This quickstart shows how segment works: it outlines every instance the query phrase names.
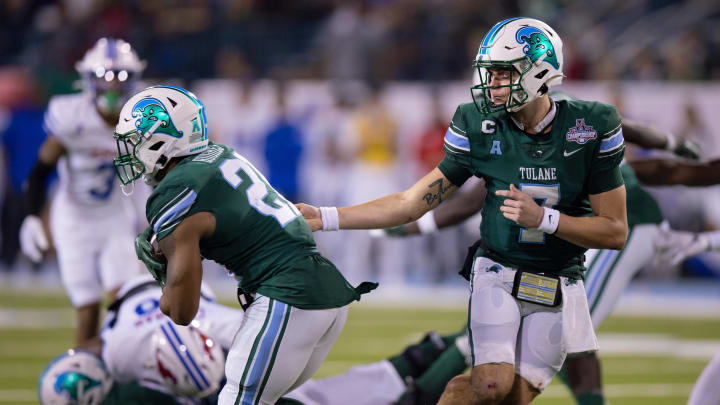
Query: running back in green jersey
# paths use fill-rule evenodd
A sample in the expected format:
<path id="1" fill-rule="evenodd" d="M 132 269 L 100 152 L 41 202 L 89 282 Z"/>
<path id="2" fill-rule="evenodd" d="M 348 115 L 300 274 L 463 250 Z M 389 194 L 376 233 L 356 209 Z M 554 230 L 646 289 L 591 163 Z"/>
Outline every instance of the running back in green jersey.
<path id="1" fill-rule="evenodd" d="M 225 267 L 238 278 L 243 289 L 277 299 L 302 309 L 315 309 L 339 307 L 359 298 L 359 293 L 352 288 L 332 263 L 318 253 L 310 228 L 296 207 L 273 189 L 262 174 L 243 157 L 226 146 L 210 142 L 206 151 L 186 158 L 169 171 L 148 199 L 146 209 L 147 218 L 159 241 L 168 236 L 183 219 L 199 212 L 210 212 L 215 216 L 216 226 L 214 234 L 200 241 L 201 252 L 204 258 L 213 260 Z"/>
<path id="2" fill-rule="evenodd" d="M 621 119 L 614 107 L 600 103 L 575 100 L 555 101 L 556 113 L 550 133 L 539 135 L 530 135 L 519 129 L 505 111 L 482 115 L 472 103 L 459 105 L 445 137 L 445 157 L 438 167 L 453 184 L 460 186 L 472 175 L 485 179 L 488 192 L 482 212 L 481 237 L 487 248 L 477 250 L 479 255 L 484 255 L 507 266 L 535 271 L 549 272 L 573 278 L 582 277 L 585 248 L 535 229 L 527 229 L 504 217 L 499 209 L 505 199 L 494 194 L 498 190 L 507 190 L 511 184 L 533 197 L 539 205 L 554 208 L 569 216 L 593 216 L 587 195 L 607 192 L 624 184 L 619 168 L 624 152 Z"/>

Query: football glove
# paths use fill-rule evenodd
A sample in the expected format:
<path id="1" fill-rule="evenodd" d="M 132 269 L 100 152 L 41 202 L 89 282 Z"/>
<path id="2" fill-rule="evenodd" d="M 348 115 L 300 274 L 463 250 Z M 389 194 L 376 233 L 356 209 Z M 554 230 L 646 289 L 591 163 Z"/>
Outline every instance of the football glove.
<path id="1" fill-rule="evenodd" d="M 160 252 L 156 252 L 150 240 L 151 240 L 153 232 L 151 227 L 148 228 L 138 235 L 135 239 L 135 249 L 138 259 L 143 262 L 150 273 L 162 288 L 165 286 L 167 278 L 167 262 Z"/>
<path id="2" fill-rule="evenodd" d="M 672 140 L 668 139 L 668 146 L 671 146 L 670 151 L 676 155 L 687 159 L 694 160 L 698 160 L 700 157 L 700 149 L 699 145 L 694 142 L 690 140 L 678 137 L 674 137 Z"/>
<path id="3" fill-rule="evenodd" d="M 656 258 L 659 263 L 668 263 L 672 265 L 677 265 L 689 257 L 693 257 L 710 249 L 710 240 L 705 234 L 672 230 L 667 227 L 662 227 L 660 235 L 655 244 L 658 254 Z"/>
<path id="4" fill-rule="evenodd" d="M 19 236 L 22 252 L 34 262 L 38 263 L 42 260 L 43 252 L 48 249 L 49 243 L 40 218 L 34 215 L 28 215 L 24 220 L 21 226 Z"/>

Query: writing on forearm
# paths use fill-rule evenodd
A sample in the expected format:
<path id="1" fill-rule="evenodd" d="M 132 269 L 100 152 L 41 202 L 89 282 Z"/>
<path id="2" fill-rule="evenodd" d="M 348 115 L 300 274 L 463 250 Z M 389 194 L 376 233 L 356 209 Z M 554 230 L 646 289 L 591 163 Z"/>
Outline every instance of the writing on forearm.
<path id="1" fill-rule="evenodd" d="M 450 182 L 447 186 L 443 187 L 443 179 L 438 179 L 430 184 L 427 188 L 434 189 L 437 185 L 437 191 L 433 193 L 434 192 L 429 192 L 425 194 L 422 198 L 430 208 L 437 200 L 438 204 L 442 202 L 443 195 L 453 186 Z"/>

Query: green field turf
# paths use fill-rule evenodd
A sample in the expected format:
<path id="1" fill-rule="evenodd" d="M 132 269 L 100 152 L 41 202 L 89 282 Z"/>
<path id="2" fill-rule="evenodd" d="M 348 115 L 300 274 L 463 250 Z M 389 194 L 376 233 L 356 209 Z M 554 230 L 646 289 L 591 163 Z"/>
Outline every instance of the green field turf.
<path id="1" fill-rule="evenodd" d="M 647 335 L 669 341 L 669 350 L 639 355 L 601 354 L 606 392 L 612 405 L 649 404 L 681 404 L 685 402 L 695 380 L 709 359 L 677 356 L 672 351 L 673 343 L 717 342 L 720 338 L 720 322 L 710 319 L 674 319 L 614 317 L 607 320 L 600 331 L 601 337 L 619 334 L 623 336 Z M 0 292 L 0 405 L 36 403 L 36 384 L 38 376 L 49 360 L 68 348 L 73 342 L 73 314 L 65 295 L 10 291 L 6 289 Z M 463 326 L 465 318 L 464 310 L 391 309 L 357 303 L 352 306 L 346 327 L 317 375 L 321 377 L 340 373 L 354 365 L 376 361 L 398 352 L 408 344 L 416 341 L 428 330 L 436 330 L 442 333 L 454 332 Z M 534 403 L 542 405 L 573 403 L 564 387 L 554 382 Z"/>

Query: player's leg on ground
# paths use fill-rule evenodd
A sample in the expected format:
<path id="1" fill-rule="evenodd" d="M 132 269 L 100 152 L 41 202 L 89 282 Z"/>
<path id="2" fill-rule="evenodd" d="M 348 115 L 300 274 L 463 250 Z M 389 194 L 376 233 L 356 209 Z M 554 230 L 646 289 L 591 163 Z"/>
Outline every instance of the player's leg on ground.
<path id="1" fill-rule="evenodd" d="M 455 377 L 448 382 L 444 392 L 443 393 L 437 404 L 440 405 L 472 405 L 472 393 L 470 379 L 470 375 L 464 374 L 466 375 L 460 375 Z"/>
<path id="2" fill-rule="evenodd" d="M 100 308 L 100 302 L 90 303 L 76 308 L 77 319 L 76 340 L 76 346 L 82 344 L 96 336 L 98 333 Z"/>
<path id="3" fill-rule="evenodd" d="M 463 373 L 471 364 L 469 339 L 465 327 L 465 333 L 457 337 L 449 346 L 432 364 L 422 375 L 415 379 L 413 384 L 409 389 L 409 391 L 403 394 L 398 401 L 398 405 L 409 405 L 429 403 L 437 403 L 446 387 L 447 384 L 455 377 Z"/>
<path id="4" fill-rule="evenodd" d="M 694 386 L 689 398 L 688 405 L 717 405 L 720 401 L 720 377 L 720 353 L 717 353 L 703 371 Z"/>
<path id="5" fill-rule="evenodd" d="M 273 299 L 259 295 L 246 312 L 243 322 L 234 340 L 226 361 L 226 375 L 227 381 L 219 396 L 219 405 L 227 405 L 246 402 L 264 404 L 273 404 L 294 385 L 299 384 L 318 368 L 320 361 L 316 358 L 321 351 L 326 355 L 329 348 L 339 334 L 346 317 L 347 308 L 336 308 L 324 310 L 302 310 Z"/>
<path id="6" fill-rule="evenodd" d="M 391 357 L 388 360 L 393 366 L 403 381 L 408 377 L 416 378 L 423 374 L 454 341 L 460 333 L 446 336 L 441 336 L 435 332 L 429 332 L 423 338 L 421 342 L 409 346 L 404 349 L 402 353 Z"/>

